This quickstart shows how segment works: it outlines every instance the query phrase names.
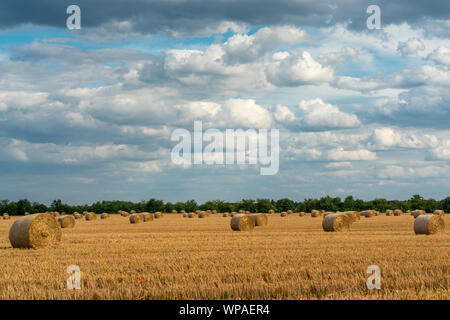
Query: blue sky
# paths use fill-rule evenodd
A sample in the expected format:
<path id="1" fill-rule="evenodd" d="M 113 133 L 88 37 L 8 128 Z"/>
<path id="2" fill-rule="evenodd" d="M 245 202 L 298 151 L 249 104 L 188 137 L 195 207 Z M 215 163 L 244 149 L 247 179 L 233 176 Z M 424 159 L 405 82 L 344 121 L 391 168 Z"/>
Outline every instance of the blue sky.
<path id="1" fill-rule="evenodd" d="M 450 7 L 444 0 L 428 7 L 419 1 L 380 2 L 382 30 L 370 30 L 365 27 L 367 1 L 347 0 L 329 8 L 328 1 L 280 2 L 261 1 L 257 10 L 248 10 L 256 4 L 252 1 L 209 2 L 203 7 L 199 1 L 177 1 L 129 2 L 130 10 L 117 1 L 80 1 L 82 30 L 66 30 L 65 2 L 45 0 L 39 13 L 33 8 L 21 8 L 16 2 L 6 1 L 0 5 L 0 177 L 0 199 L 16 200 L 23 198 L 48 203 L 55 198 L 72 204 L 114 199 L 138 201 L 154 197 L 169 201 L 221 199 L 235 201 L 244 198 L 291 198 L 296 200 L 327 195 L 343 197 L 407 199 L 416 194 L 439 199 L 447 197 L 450 184 L 450 90 Z M 194 120 L 202 120 L 205 128 L 230 129 L 269 128 L 280 129 L 280 170 L 275 176 L 260 176 L 258 166 L 179 166 L 171 163 L 170 152 L 175 143 L 170 140 L 171 132 L 179 127 L 192 130 Z M 408 4 L 408 13 L 400 9 Z"/>

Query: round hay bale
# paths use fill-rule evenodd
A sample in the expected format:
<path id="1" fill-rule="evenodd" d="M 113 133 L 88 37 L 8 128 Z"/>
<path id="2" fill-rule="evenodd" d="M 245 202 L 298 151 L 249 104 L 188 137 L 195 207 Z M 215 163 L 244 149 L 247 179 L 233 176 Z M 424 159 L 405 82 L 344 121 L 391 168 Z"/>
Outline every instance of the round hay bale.
<path id="1" fill-rule="evenodd" d="M 411 215 L 415 218 L 416 218 L 420 215 L 424 215 L 427 213 L 423 210 L 415 210 L 411 212 Z"/>
<path id="2" fill-rule="evenodd" d="M 82 215 L 83 213 L 83 216 L 85 216 L 90 212 L 86 211 L 83 211 Z"/>
<path id="3" fill-rule="evenodd" d="M 241 210 L 238 211 L 239 214 L 245 214 L 245 211 L 241 209 Z"/>
<path id="4" fill-rule="evenodd" d="M 388 216 L 393 216 L 394 215 L 394 211 L 392 210 L 386 210 L 385 215 Z"/>
<path id="5" fill-rule="evenodd" d="M 130 212 L 131 214 L 135 214 L 137 212 L 135 210 L 131 210 Z"/>
<path id="6" fill-rule="evenodd" d="M 356 222 L 356 221 L 360 220 L 360 216 L 359 212 L 355 211 L 345 211 L 344 214 L 345 214 L 349 217 L 350 217 L 352 222 Z"/>
<path id="7" fill-rule="evenodd" d="M 229 215 L 230 214 L 226 212 L 221 215 L 224 217 L 228 217 Z"/>
<path id="8" fill-rule="evenodd" d="M 399 209 L 395 209 L 394 212 L 394 216 L 399 216 L 403 214 L 403 211 Z"/>
<path id="9" fill-rule="evenodd" d="M 19 218 L 12 225 L 9 232 L 9 239 L 13 248 L 38 248 L 54 246 L 61 241 L 61 227 L 52 215 L 45 213 L 41 213 L 39 214 L 34 214 Z"/>
<path id="10" fill-rule="evenodd" d="M 280 215 L 282 217 L 286 217 L 287 216 L 287 212 L 281 212 Z"/>
<path id="11" fill-rule="evenodd" d="M 182 214 L 186 213 L 186 211 L 184 209 L 180 211 Z"/>
<path id="12" fill-rule="evenodd" d="M 232 217 L 236 215 L 238 213 L 234 212 L 231 212 L 229 216 Z"/>
<path id="13" fill-rule="evenodd" d="M 139 223 L 144 222 L 144 216 L 140 213 L 135 213 L 130 215 L 129 220 L 131 224 L 135 224 Z"/>
<path id="14" fill-rule="evenodd" d="M 183 213 L 182 214 L 183 218 L 186 218 L 187 217 L 187 213 L 185 212 Z"/>
<path id="15" fill-rule="evenodd" d="M 351 223 L 351 219 L 348 215 L 341 213 L 329 213 L 323 217 L 322 226 L 324 231 L 329 232 L 335 232 L 348 231 L 350 227 Z"/>
<path id="16" fill-rule="evenodd" d="M 31 214 L 29 212 L 25 212 L 24 215 L 27 216 Z"/>
<path id="17" fill-rule="evenodd" d="M 164 217 L 163 216 L 162 212 L 155 212 L 154 214 L 154 218 L 157 219 Z"/>
<path id="18" fill-rule="evenodd" d="M 10 218 L 9 214 L 7 213 L 3 213 L 2 218 L 5 220 L 9 220 Z"/>
<path id="19" fill-rule="evenodd" d="M 361 211 L 360 214 L 360 216 L 363 216 L 367 218 L 371 218 L 371 217 L 375 216 L 375 211 L 373 210 L 364 210 L 366 211 Z"/>
<path id="20" fill-rule="evenodd" d="M 268 213 L 270 214 L 274 214 L 276 212 L 272 209 L 270 209 Z"/>
<path id="21" fill-rule="evenodd" d="M 445 227 L 445 223 L 441 216 L 432 214 L 427 214 L 423 215 L 419 215 L 414 222 L 414 230 L 415 234 L 424 234 L 429 235 L 444 231 Z"/>
<path id="22" fill-rule="evenodd" d="M 318 210 L 311 210 L 311 217 L 318 217 L 322 215 L 322 212 Z"/>
<path id="23" fill-rule="evenodd" d="M 241 214 L 236 214 L 231 220 L 230 225 L 232 230 L 235 231 L 249 231 L 253 230 L 255 225 L 253 217 L 251 215 Z"/>
<path id="24" fill-rule="evenodd" d="M 207 211 L 202 211 L 198 214 L 198 218 L 205 218 L 209 216 L 211 214 Z"/>
<path id="25" fill-rule="evenodd" d="M 142 212 L 144 213 L 141 213 L 143 217 L 143 221 L 145 222 L 149 221 L 153 221 L 154 217 L 154 215 L 150 213 L 146 212 Z"/>
<path id="26" fill-rule="evenodd" d="M 128 217 L 130 214 L 128 212 L 124 211 L 119 211 L 120 215 L 123 217 Z"/>
<path id="27" fill-rule="evenodd" d="M 212 214 L 217 214 L 218 213 L 217 210 L 212 210 Z"/>
<path id="28" fill-rule="evenodd" d="M 435 215 L 438 215 L 443 217 L 445 214 L 446 213 L 442 210 L 436 210 L 432 213 Z"/>
<path id="29" fill-rule="evenodd" d="M 75 219 L 73 216 L 69 215 L 65 215 L 58 217 L 58 223 L 60 224 L 61 228 L 74 228 L 75 224 Z"/>
<path id="30" fill-rule="evenodd" d="M 288 215 L 294 214 L 293 213 L 293 211 L 292 210 L 288 210 L 286 211 Z"/>
<path id="31" fill-rule="evenodd" d="M 193 218 L 197 217 L 197 213 L 193 212 L 189 212 L 188 214 L 188 218 Z"/>
<path id="32" fill-rule="evenodd" d="M 107 213 L 102 213 L 100 216 L 101 219 L 108 219 L 109 218 L 109 214 Z"/>
<path id="33" fill-rule="evenodd" d="M 299 216 L 301 217 L 306 215 L 306 213 L 304 212 L 299 212 Z"/>
<path id="34" fill-rule="evenodd" d="M 177 210 L 172 210 L 172 212 L 171 210 L 172 214 L 178 214 Z"/>
<path id="35" fill-rule="evenodd" d="M 92 212 L 88 212 L 85 216 L 85 220 L 89 221 L 96 220 L 97 216 L 96 213 Z"/>
<path id="36" fill-rule="evenodd" d="M 268 218 L 266 214 L 262 213 L 256 213 L 251 215 L 254 221 L 256 227 L 257 226 L 263 226 L 267 225 L 268 221 Z"/>
<path id="37" fill-rule="evenodd" d="M 51 212 L 52 215 L 56 218 L 60 217 L 60 213 L 58 212 Z"/>

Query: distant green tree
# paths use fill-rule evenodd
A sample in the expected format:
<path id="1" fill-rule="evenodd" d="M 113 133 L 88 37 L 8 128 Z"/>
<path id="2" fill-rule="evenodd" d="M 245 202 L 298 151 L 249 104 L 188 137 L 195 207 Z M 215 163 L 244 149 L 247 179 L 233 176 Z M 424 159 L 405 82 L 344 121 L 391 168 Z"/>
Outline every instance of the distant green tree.
<path id="1" fill-rule="evenodd" d="M 259 212 L 267 213 L 268 212 L 272 209 L 272 204 L 270 200 L 271 199 L 257 199 L 256 204 L 256 211 Z"/>

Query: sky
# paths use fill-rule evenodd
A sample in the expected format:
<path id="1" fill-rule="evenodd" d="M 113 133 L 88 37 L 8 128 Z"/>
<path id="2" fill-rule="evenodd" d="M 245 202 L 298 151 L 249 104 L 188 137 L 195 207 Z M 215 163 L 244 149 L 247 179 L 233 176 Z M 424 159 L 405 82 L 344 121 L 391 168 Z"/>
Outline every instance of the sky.
<path id="1" fill-rule="evenodd" d="M 367 200 L 381 198 L 405 200 L 416 194 L 440 200 L 450 195 L 450 1 L 369 1 L 347 0 L 340 1 L 194 0 L 98 0 L 44 0 L 40 1 L 2 0 L 0 6 L 0 199 L 18 200 L 24 198 L 46 204 L 57 198 L 72 205 L 104 200 L 145 200 L 152 197 L 173 202 L 194 199 L 200 202 L 217 199 L 236 201 L 245 198 L 289 198 L 299 201 L 328 195 L 344 198 L 348 195 Z M 280 163 L 277 175 L 262 176 L 258 165 L 177 165 L 171 161 L 172 131 L 182 128 L 192 131 L 195 120 L 201 120 L 205 129 L 280 129 Z M 81 30 L 68 30 L 66 9 L 73 3 L 81 8 Z M 374 4 L 380 7 L 381 29 L 367 29 L 367 7 Z"/>

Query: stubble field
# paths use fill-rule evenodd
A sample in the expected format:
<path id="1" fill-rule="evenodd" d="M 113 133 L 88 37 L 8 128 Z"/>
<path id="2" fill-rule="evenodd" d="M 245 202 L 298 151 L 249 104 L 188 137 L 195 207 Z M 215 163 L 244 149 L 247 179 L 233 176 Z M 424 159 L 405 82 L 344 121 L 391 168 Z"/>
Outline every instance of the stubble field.
<path id="1" fill-rule="evenodd" d="M 361 219 L 353 224 L 350 233 L 327 233 L 322 230 L 322 218 L 270 215 L 268 225 L 249 232 L 233 232 L 230 228 L 230 218 L 212 214 L 207 218 L 184 218 L 178 214 L 167 214 L 163 218 L 139 224 L 130 224 L 128 218 L 115 215 L 106 220 L 85 221 L 78 219 L 74 229 L 64 229 L 61 243 L 54 249 L 12 249 L 8 239 L 8 231 L 15 219 L 0 221 L 0 299 L 446 299 L 450 299 L 450 215 L 444 217 L 447 229 L 444 233 L 430 236 L 415 235 L 413 229 L 414 218 L 410 216 L 379 216 Z M 368 290 L 366 284 L 368 265 L 379 265 L 382 274 L 380 290 Z M 68 265 L 78 265 L 81 270 L 81 290 L 67 290 L 66 281 L 69 276 L 66 272 Z"/>

